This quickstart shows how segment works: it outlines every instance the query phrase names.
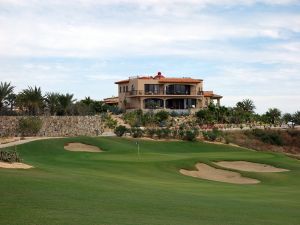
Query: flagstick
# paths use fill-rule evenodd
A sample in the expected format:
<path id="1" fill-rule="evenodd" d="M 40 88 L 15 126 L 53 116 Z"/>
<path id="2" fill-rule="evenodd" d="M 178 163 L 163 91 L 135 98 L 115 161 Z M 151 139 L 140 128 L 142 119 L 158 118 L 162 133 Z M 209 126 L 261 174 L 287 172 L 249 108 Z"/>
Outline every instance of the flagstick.
<path id="1" fill-rule="evenodd" d="M 138 141 L 135 143 L 137 144 L 138 156 L 139 158 L 140 156 L 140 146 Z"/>

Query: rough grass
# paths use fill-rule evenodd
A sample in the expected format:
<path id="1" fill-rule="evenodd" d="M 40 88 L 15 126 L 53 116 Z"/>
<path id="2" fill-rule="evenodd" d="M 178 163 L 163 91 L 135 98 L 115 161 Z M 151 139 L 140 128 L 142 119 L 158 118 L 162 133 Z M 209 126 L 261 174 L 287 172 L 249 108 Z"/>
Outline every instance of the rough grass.
<path id="1" fill-rule="evenodd" d="M 0 208 L 0 223 L 12 225 L 34 225 L 38 224 L 49 225 L 75 224 L 80 225 L 173 225 L 243 225 L 248 224 L 281 225 L 295 225 L 300 223 L 300 195 L 299 186 L 300 164 L 298 160 L 289 158 L 281 154 L 251 151 L 229 146 L 186 142 L 164 142 L 140 141 L 141 153 L 138 157 L 136 140 L 117 138 L 83 138 L 56 139 L 37 141 L 18 146 L 18 151 L 25 162 L 32 165 L 36 168 L 25 171 L 17 170 L 0 169 L 0 191 L 1 195 Z M 245 160 L 264 163 L 291 170 L 283 173 L 262 173 L 240 172 L 246 176 L 261 180 L 262 183 L 254 185 L 237 185 L 204 180 L 183 176 L 177 171 L 181 168 L 191 169 L 196 162 L 204 162 L 212 165 L 215 160 Z M 63 145 L 68 142 L 80 142 L 95 145 L 105 151 L 101 153 L 70 152 L 64 150 Z"/>

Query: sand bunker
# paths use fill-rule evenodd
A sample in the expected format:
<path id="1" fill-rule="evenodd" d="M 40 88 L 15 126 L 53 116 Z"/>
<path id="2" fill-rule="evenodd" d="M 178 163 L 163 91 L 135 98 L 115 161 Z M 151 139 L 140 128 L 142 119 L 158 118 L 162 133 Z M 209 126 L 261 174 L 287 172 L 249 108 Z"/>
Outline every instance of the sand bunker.
<path id="1" fill-rule="evenodd" d="M 32 166 L 22 163 L 13 163 L 1 162 L 0 160 L 0 168 L 13 169 L 28 169 L 33 168 Z"/>
<path id="2" fill-rule="evenodd" d="M 219 161 L 221 162 L 216 162 L 217 165 L 222 167 L 227 168 L 243 171 L 256 172 L 281 172 L 288 171 L 290 170 L 279 168 L 277 168 L 269 165 L 257 163 L 250 162 L 244 161 Z"/>
<path id="3" fill-rule="evenodd" d="M 101 152 L 101 149 L 95 146 L 85 144 L 81 143 L 69 143 L 65 145 L 64 148 L 69 151 L 88 152 Z"/>
<path id="4" fill-rule="evenodd" d="M 197 170 L 193 171 L 182 169 L 180 169 L 180 173 L 184 175 L 199 178 L 216 181 L 223 182 L 238 184 L 256 184 L 260 182 L 259 180 L 254 179 L 241 176 L 239 173 L 215 168 L 203 163 L 197 163 L 195 167 L 196 167 Z"/>

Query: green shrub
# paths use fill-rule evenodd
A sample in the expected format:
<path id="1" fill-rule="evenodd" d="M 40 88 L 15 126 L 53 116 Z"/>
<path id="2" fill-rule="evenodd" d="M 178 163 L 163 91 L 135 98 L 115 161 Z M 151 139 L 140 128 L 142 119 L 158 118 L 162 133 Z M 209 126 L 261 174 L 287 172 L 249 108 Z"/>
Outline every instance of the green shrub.
<path id="1" fill-rule="evenodd" d="M 125 126 L 121 125 L 117 126 L 114 130 L 114 132 L 118 137 L 122 137 L 125 133 L 127 130 L 127 128 Z"/>
<path id="2" fill-rule="evenodd" d="M 109 114 L 106 113 L 102 115 L 102 119 L 104 122 L 106 127 L 111 128 L 109 129 L 114 129 L 117 125 L 117 120 L 113 119 Z"/>
<path id="3" fill-rule="evenodd" d="M 42 126 L 42 121 L 40 118 L 36 117 L 24 117 L 19 120 L 19 125 L 18 129 L 22 136 L 35 136 L 40 130 Z"/>
<path id="4" fill-rule="evenodd" d="M 169 138 L 171 131 L 169 128 L 166 128 L 162 129 L 158 129 L 156 130 L 156 134 L 158 138 Z"/>
<path id="5" fill-rule="evenodd" d="M 166 111 L 162 110 L 158 112 L 155 114 L 156 120 L 159 122 L 157 123 L 161 123 L 165 121 L 169 118 L 169 113 Z"/>
<path id="6" fill-rule="evenodd" d="M 223 136 L 223 133 L 216 128 L 215 128 L 211 131 L 204 131 L 202 132 L 204 139 L 210 141 L 214 141 Z"/>
<path id="7" fill-rule="evenodd" d="M 133 127 L 132 129 L 131 127 L 131 134 L 133 138 L 137 138 L 142 137 L 144 132 L 143 131 L 143 130 L 137 127 Z"/>
<path id="8" fill-rule="evenodd" d="M 178 117 L 179 115 L 179 113 L 175 111 L 171 111 L 170 116 L 173 117 Z"/>
<path id="9" fill-rule="evenodd" d="M 251 132 L 251 134 L 260 139 L 262 142 L 274 145 L 277 145 L 282 146 L 283 144 L 283 140 L 279 133 L 275 132 L 277 131 L 272 131 L 257 129 L 253 129 Z M 247 135 L 249 135 L 249 132 L 244 133 Z"/>
<path id="10" fill-rule="evenodd" d="M 153 138 L 156 133 L 156 129 L 150 128 L 146 130 L 146 132 L 150 138 Z"/>
<path id="11" fill-rule="evenodd" d="M 15 151 L 11 152 L 2 150 L 0 152 L 0 161 L 12 163 L 15 162 L 20 162 L 21 160 L 17 152 Z"/>
<path id="12" fill-rule="evenodd" d="M 198 136 L 198 132 L 197 132 L 194 130 L 187 130 L 185 133 L 184 139 L 188 141 L 195 141 L 197 136 Z"/>
<path id="13" fill-rule="evenodd" d="M 124 121 L 130 125 L 132 127 L 138 127 L 142 125 L 143 123 L 143 111 L 141 110 L 136 110 L 134 111 L 125 113 L 123 116 Z"/>

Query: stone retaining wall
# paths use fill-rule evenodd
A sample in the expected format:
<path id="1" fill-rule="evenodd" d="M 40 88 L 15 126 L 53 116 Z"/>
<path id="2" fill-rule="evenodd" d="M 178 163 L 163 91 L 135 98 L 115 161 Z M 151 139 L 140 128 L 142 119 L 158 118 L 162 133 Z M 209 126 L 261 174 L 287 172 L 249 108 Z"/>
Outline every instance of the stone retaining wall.
<path id="1" fill-rule="evenodd" d="M 42 127 L 37 136 L 51 136 L 55 137 L 60 136 L 80 136 L 84 135 L 89 136 L 97 136 L 101 134 L 104 129 L 104 125 L 102 121 L 100 116 L 42 116 L 38 117 L 42 120 Z M 19 134 L 18 129 L 20 116 L 0 116 L 0 136 L 18 136 Z"/>

